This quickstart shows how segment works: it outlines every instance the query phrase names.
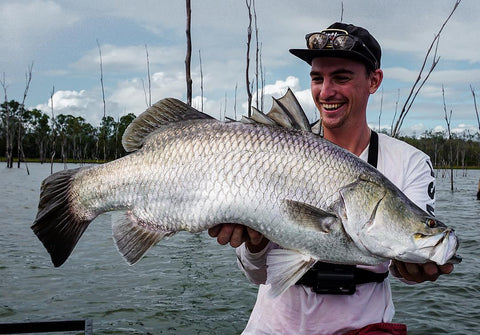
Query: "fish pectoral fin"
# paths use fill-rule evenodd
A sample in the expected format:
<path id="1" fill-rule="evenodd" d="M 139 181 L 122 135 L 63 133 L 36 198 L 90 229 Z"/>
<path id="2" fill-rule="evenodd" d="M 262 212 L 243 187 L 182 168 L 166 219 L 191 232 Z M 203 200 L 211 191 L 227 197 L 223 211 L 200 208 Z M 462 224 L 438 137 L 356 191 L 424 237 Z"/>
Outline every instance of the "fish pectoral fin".
<path id="1" fill-rule="evenodd" d="M 116 219 L 112 214 L 112 224 L 113 238 L 118 250 L 129 265 L 132 265 L 139 261 L 147 251 L 165 237 L 173 235 L 176 232 L 166 231 L 159 231 L 148 229 L 149 225 L 136 216 L 130 211 L 121 214 Z"/>
<path id="2" fill-rule="evenodd" d="M 266 284 L 271 286 L 269 293 L 272 298 L 279 296 L 286 291 L 289 287 L 293 285 L 312 267 L 315 262 L 315 260 L 309 256 L 300 253 L 295 251 L 284 249 L 271 249 L 267 256 L 267 277 Z"/>
<path id="3" fill-rule="evenodd" d="M 288 215 L 291 220 L 297 222 L 303 226 L 326 233 L 329 233 L 333 224 L 335 224 L 339 219 L 334 213 L 328 212 L 313 206 L 305 203 L 287 199 L 284 199 L 283 202 L 286 211 Z"/>

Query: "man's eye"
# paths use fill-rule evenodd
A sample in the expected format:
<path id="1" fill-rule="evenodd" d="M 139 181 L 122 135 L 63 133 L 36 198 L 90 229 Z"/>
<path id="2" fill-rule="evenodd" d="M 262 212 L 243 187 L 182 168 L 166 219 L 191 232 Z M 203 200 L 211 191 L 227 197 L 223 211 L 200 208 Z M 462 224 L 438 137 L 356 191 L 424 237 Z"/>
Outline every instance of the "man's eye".
<path id="1" fill-rule="evenodd" d="M 346 82 L 351 78 L 344 76 L 340 76 L 342 77 L 336 77 L 336 80 L 339 82 Z"/>

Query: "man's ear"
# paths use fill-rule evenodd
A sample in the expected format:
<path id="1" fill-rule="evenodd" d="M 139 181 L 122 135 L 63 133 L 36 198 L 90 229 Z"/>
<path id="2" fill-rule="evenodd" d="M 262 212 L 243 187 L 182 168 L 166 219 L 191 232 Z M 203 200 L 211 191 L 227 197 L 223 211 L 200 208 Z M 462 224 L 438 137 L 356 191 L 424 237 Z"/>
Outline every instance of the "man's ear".
<path id="1" fill-rule="evenodd" d="M 369 88 L 370 94 L 371 94 L 375 93 L 381 84 L 383 79 L 383 71 L 380 69 L 376 69 L 378 70 L 373 71 L 370 76 L 370 90 Z"/>

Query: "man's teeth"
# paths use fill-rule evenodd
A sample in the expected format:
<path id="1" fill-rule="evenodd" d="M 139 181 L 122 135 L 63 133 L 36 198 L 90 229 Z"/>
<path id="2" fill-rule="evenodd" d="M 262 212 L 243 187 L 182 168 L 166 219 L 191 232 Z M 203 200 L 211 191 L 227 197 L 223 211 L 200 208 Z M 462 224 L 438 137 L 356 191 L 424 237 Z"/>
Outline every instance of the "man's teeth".
<path id="1" fill-rule="evenodd" d="M 324 109 L 329 110 L 334 110 L 339 108 L 343 104 L 323 104 Z"/>

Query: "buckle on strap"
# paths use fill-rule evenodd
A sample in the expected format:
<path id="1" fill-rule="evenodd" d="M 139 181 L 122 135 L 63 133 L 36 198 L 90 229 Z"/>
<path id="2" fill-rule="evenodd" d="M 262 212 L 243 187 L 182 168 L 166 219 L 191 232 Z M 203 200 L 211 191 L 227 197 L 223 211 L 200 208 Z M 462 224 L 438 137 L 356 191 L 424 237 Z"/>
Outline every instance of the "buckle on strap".
<path id="1" fill-rule="evenodd" d="M 318 262 L 298 281 L 297 281 L 296 285 L 302 285 L 311 287 L 312 291 L 318 294 L 353 295 L 356 290 L 356 285 L 371 282 L 382 282 L 388 275 L 388 271 L 384 273 L 376 273 L 366 270 L 358 268 L 354 265 L 343 265 Z"/>

